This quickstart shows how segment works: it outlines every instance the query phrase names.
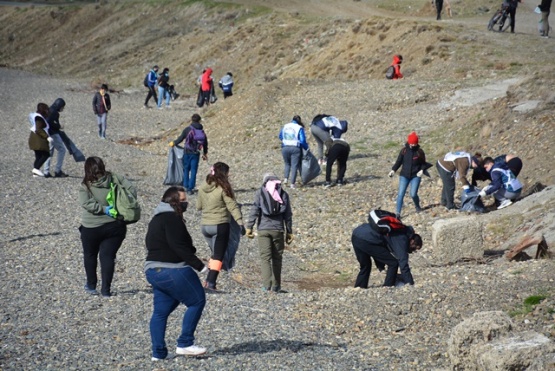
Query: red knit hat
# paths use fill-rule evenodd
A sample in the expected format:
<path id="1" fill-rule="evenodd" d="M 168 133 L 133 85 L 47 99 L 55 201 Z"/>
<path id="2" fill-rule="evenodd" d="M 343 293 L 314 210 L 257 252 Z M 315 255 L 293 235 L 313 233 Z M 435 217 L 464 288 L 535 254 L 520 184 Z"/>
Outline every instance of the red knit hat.
<path id="1" fill-rule="evenodd" d="M 407 141 L 409 145 L 417 145 L 419 140 L 418 135 L 413 130 L 408 136 Z"/>

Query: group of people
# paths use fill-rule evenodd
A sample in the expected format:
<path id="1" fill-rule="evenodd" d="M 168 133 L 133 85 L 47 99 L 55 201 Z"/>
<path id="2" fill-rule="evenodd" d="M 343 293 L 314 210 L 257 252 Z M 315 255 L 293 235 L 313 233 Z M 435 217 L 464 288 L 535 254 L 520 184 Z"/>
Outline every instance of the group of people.
<path id="1" fill-rule="evenodd" d="M 215 93 L 214 82 L 212 75 L 214 69 L 208 67 L 203 70 L 201 75 L 198 78 L 196 83 L 199 87 L 199 91 L 197 101 L 197 106 L 201 107 L 209 105 L 216 102 L 217 98 Z M 234 82 L 232 72 L 228 72 L 219 80 L 218 85 L 222 91 L 225 99 L 233 95 L 233 90 Z"/>
<path id="2" fill-rule="evenodd" d="M 153 98 L 157 105 L 158 109 L 162 109 L 162 105 L 165 101 L 166 108 L 170 108 L 171 98 L 176 99 L 180 96 L 175 91 L 174 86 L 170 84 L 169 68 L 164 68 L 160 74 L 158 74 L 159 68 L 156 64 L 145 77 L 144 84 L 148 91 L 144 105 L 145 108 L 149 108 L 148 103 L 151 98 Z"/>

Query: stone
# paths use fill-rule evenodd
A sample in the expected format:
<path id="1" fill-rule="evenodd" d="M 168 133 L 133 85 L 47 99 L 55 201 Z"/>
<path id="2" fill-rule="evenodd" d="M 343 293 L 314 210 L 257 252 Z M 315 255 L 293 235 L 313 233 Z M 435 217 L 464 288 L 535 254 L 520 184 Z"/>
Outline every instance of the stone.
<path id="1" fill-rule="evenodd" d="M 454 263 L 463 259 L 482 259 L 484 252 L 483 248 L 482 223 L 477 216 L 462 216 L 449 219 L 444 219 L 436 221 L 432 227 L 433 258 L 437 263 L 444 264 Z"/>

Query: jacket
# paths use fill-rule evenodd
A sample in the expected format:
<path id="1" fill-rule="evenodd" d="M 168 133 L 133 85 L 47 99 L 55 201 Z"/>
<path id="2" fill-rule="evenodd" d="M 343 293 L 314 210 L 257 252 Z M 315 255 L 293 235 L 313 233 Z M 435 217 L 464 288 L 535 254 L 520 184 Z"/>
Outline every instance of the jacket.
<path id="1" fill-rule="evenodd" d="M 461 156 L 452 160 L 446 160 L 445 157 L 438 160 L 438 162 L 442 168 L 449 172 L 454 173 L 454 176 L 459 179 L 461 183 L 465 186 L 470 185 L 466 177 L 471 164 L 471 158 L 469 153 L 463 152 L 455 152 L 453 153 L 449 153 L 445 156 L 458 154 Z"/>
<path id="2" fill-rule="evenodd" d="M 420 147 L 419 145 L 412 147 L 407 143 L 406 143 L 402 150 L 401 150 L 395 163 L 392 168 L 393 171 L 397 171 L 401 167 L 400 175 L 406 178 L 411 179 L 417 176 L 416 174 L 421 170 L 426 170 L 426 160 L 424 151 Z"/>
<path id="3" fill-rule="evenodd" d="M 550 8 L 551 6 L 552 0 L 542 0 L 539 6 L 540 10 L 543 12 L 550 12 Z"/>
<path id="4" fill-rule="evenodd" d="M 191 130 L 191 126 L 199 130 L 203 130 L 203 125 L 198 122 L 192 122 L 191 125 L 187 126 L 182 132 L 180 136 L 176 139 L 175 138 L 174 143 L 175 145 L 179 145 L 187 136 Z M 203 153 L 205 156 L 208 152 L 208 144 L 207 137 L 205 134 L 205 139 L 203 145 Z M 184 152 L 188 153 L 186 150 Z"/>
<path id="5" fill-rule="evenodd" d="M 366 241 L 369 245 L 378 246 L 388 249 L 393 257 L 398 260 L 399 264 L 400 274 L 404 282 L 413 285 L 414 283 L 409 264 L 409 245 L 410 239 L 414 233 L 414 229 L 408 225 L 403 232 L 394 234 L 384 235 L 381 234 L 373 228 L 367 222 L 358 227 L 353 231 L 353 235 L 362 240 Z"/>
<path id="6" fill-rule="evenodd" d="M 401 60 L 398 55 L 394 55 L 393 58 L 392 64 L 391 64 L 394 68 L 394 74 L 392 79 L 398 79 L 403 78 L 403 74 L 401 72 L 400 66 Z"/>
<path id="7" fill-rule="evenodd" d="M 339 156 L 343 155 L 348 157 L 350 150 L 350 146 L 348 142 L 343 139 L 339 138 L 331 138 L 325 142 L 326 146 L 325 157 L 332 157 L 332 154 Z"/>
<path id="8" fill-rule="evenodd" d="M 306 141 L 306 136 L 303 127 L 293 120 L 292 122 L 287 124 L 281 129 L 279 134 L 279 138 L 282 143 L 282 147 L 287 146 L 292 146 L 301 147 L 306 150 L 308 149 L 308 144 Z"/>
<path id="9" fill-rule="evenodd" d="M 147 83 L 149 87 L 154 87 L 156 84 L 158 79 L 158 75 L 157 72 L 153 69 L 149 72 L 148 76 Z"/>
<path id="10" fill-rule="evenodd" d="M 267 192 L 264 190 L 265 182 L 264 182 L 263 186 L 256 191 L 252 207 L 251 207 L 249 215 L 246 222 L 246 228 L 252 229 L 258 219 L 257 230 L 269 230 L 284 231 L 284 227 L 287 234 L 292 234 L 292 213 L 289 196 L 284 190 L 281 193 L 281 197 L 286 207 L 285 212 L 277 215 L 264 215 L 261 208 L 262 196 L 262 192 Z"/>
<path id="11" fill-rule="evenodd" d="M 79 190 L 78 199 L 79 203 L 82 208 L 81 223 L 84 227 L 91 228 L 95 228 L 115 221 L 117 220 L 109 216 L 104 213 L 104 208 L 109 205 L 106 198 L 110 190 L 110 185 L 113 177 L 117 177 L 124 186 L 130 188 L 134 187 L 127 179 L 114 173 L 106 173 L 106 175 L 90 184 L 90 189 L 82 182 Z"/>
<path id="12" fill-rule="evenodd" d="M 489 186 L 485 188 L 486 194 L 490 195 L 494 193 L 500 189 L 504 189 L 510 192 L 516 193 L 522 191 L 522 185 L 517 179 L 509 168 L 507 164 L 503 163 L 504 164 L 494 164 L 489 173 L 490 173 L 492 181 Z"/>
<path id="13" fill-rule="evenodd" d="M 232 92 L 232 90 L 234 83 L 233 78 L 229 75 L 225 75 L 225 76 L 221 78 L 219 82 L 219 86 L 222 90 L 224 92 L 229 93 L 227 92 Z"/>
<path id="14" fill-rule="evenodd" d="M 158 267 L 177 268 L 187 265 L 192 267 L 200 272 L 204 268 L 204 264 L 196 255 L 196 249 L 182 217 L 176 214 L 173 208 L 167 203 L 161 202 L 154 211 L 154 215 L 149 224 L 145 240 L 147 251 L 145 270 Z"/>
<path id="15" fill-rule="evenodd" d="M 49 136 L 46 130 L 47 126 L 47 122 L 39 115 L 35 115 L 35 127 L 31 128 L 31 132 L 28 140 L 28 144 L 30 149 L 36 151 L 50 151 L 49 144 L 47 139 Z"/>
<path id="16" fill-rule="evenodd" d="M 100 92 L 96 92 L 93 98 L 92 107 L 93 105 L 93 110 L 96 115 L 101 115 L 108 112 L 111 108 L 111 102 L 109 94 L 107 93 L 104 94 L 104 103 Z"/>
<path id="17" fill-rule="evenodd" d="M 163 88 L 166 89 L 169 85 L 169 72 L 164 72 L 159 76 L 158 81 L 158 85 Z"/>
<path id="18" fill-rule="evenodd" d="M 203 74 L 201 78 L 201 90 L 204 92 L 210 91 L 212 86 L 212 82 L 213 80 L 211 76 L 211 75 L 213 71 L 211 68 L 207 68 L 205 72 Z"/>
<path id="19" fill-rule="evenodd" d="M 65 106 L 65 101 L 59 97 L 50 107 L 49 112 L 50 112 L 49 116 L 47 120 L 50 126 L 49 131 L 49 135 L 59 134 L 61 129 L 61 125 L 59 121 L 60 115 L 59 111 Z"/>
<path id="20" fill-rule="evenodd" d="M 243 223 L 241 211 L 235 199 L 229 197 L 224 193 L 222 188 L 218 186 L 204 182 L 199 189 L 197 203 L 197 210 L 202 211 L 201 225 L 215 225 L 229 223 L 232 216 L 239 225 L 243 225 Z"/>

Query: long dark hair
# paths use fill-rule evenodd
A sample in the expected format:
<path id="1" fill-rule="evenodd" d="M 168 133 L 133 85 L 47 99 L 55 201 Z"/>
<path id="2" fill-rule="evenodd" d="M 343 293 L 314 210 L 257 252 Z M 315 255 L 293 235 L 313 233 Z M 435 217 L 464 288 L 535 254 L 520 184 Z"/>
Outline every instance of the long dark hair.
<path id="1" fill-rule="evenodd" d="M 229 169 L 230 169 L 228 165 L 222 162 L 216 162 L 211 168 L 210 174 L 206 178 L 206 182 L 209 184 L 215 183 L 215 185 L 221 187 L 226 195 L 234 199 L 234 193 L 228 179 Z"/>
<path id="2" fill-rule="evenodd" d="M 179 192 L 186 192 L 184 187 L 180 186 L 172 186 L 165 191 L 162 197 L 161 201 L 170 205 L 180 217 L 183 213 L 181 206 Z"/>
<path id="3" fill-rule="evenodd" d="M 106 175 L 110 173 L 105 170 L 105 166 L 103 161 L 100 157 L 92 156 L 87 158 L 84 165 L 84 169 L 85 173 L 82 183 L 86 185 L 89 190 L 91 183 L 100 179 Z"/>

